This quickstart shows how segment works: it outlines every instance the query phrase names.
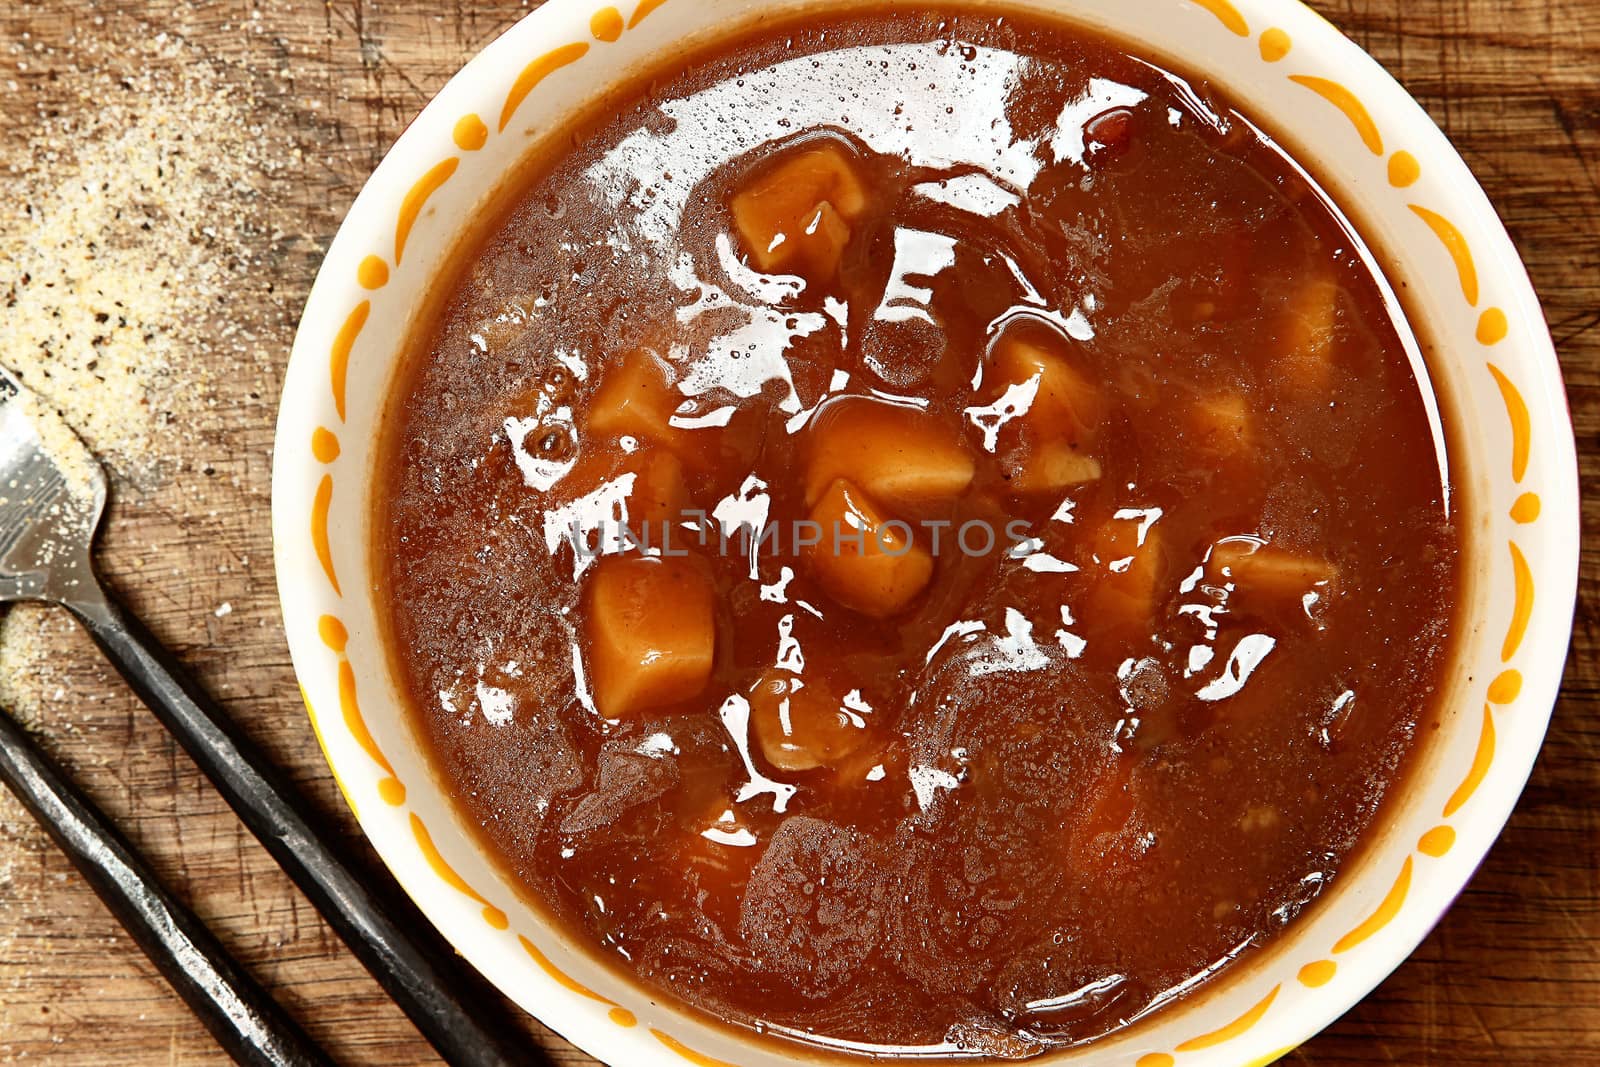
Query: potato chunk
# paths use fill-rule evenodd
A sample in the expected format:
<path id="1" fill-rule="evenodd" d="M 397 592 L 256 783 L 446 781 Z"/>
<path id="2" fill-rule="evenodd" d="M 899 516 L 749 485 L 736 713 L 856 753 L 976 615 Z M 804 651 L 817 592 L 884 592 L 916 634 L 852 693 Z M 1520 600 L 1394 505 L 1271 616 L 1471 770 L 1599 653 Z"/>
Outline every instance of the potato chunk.
<path id="1" fill-rule="evenodd" d="M 750 693 L 751 728 L 764 760 L 779 771 L 798 772 L 833 766 L 862 747 L 871 736 L 859 718 L 845 709 L 839 696 L 828 685 L 775 668 L 766 672 Z"/>
<path id="2" fill-rule="evenodd" d="M 1098 480 L 1102 474 L 1101 465 L 1097 459 L 1078 450 L 1063 439 L 1047 439 L 1035 447 L 1007 456 L 1007 465 L 1010 476 L 1008 483 L 1011 491 L 1025 494 L 1057 492 L 1064 489 Z"/>
<path id="3" fill-rule="evenodd" d="M 767 273 L 798 273 L 811 280 L 826 281 L 835 276 L 844 250 L 852 235 L 852 226 L 865 211 L 868 195 L 844 147 L 834 142 L 823 142 L 789 154 L 734 196 L 731 205 L 734 224 L 746 253 L 757 269 Z"/>
<path id="4" fill-rule="evenodd" d="M 1099 528 L 1091 545 L 1093 584 L 1086 601 L 1085 619 L 1092 627 L 1108 630 L 1123 639 L 1141 638 L 1151 633 L 1165 569 L 1165 559 L 1160 529 L 1150 525 L 1140 543 L 1140 521 L 1131 519 L 1112 519 Z"/>
<path id="5" fill-rule="evenodd" d="M 594 433 L 611 436 L 629 436 L 666 445 L 677 451 L 684 445 L 687 431 L 671 425 L 669 420 L 684 398 L 672 387 L 670 370 L 662 360 L 646 349 L 635 349 L 606 369 L 589 408 L 587 428 Z"/>
<path id="6" fill-rule="evenodd" d="M 808 550 L 815 576 L 835 601 L 869 616 L 884 618 L 900 612 L 923 591 L 933 574 L 933 559 L 927 549 L 907 537 L 904 531 L 884 525 L 891 521 L 858 487 L 840 478 L 825 491 L 812 510 L 809 518 L 821 528 L 821 542 Z"/>
<path id="7" fill-rule="evenodd" d="M 802 222 L 799 234 L 791 237 L 794 245 L 791 255 L 791 269 L 808 278 L 826 280 L 835 277 L 852 234 L 852 230 L 831 203 L 824 201 Z"/>
<path id="8" fill-rule="evenodd" d="M 676 523 L 685 518 L 692 503 L 683 465 L 674 453 L 664 448 L 645 447 L 625 454 L 608 446 L 586 450 L 572 470 L 563 481 L 564 490 L 576 498 L 592 493 L 602 485 L 633 475 L 633 487 L 627 498 L 628 521 L 634 533 L 641 533 L 644 525 L 649 525 L 654 544 L 658 545 L 662 523 Z"/>
<path id="9" fill-rule="evenodd" d="M 634 349 L 606 368 L 590 404 L 584 425 L 586 437 L 633 437 L 645 445 L 654 444 L 670 449 L 684 465 L 700 472 L 728 463 L 746 464 L 759 452 L 766 424 L 753 407 L 736 412 L 727 425 L 689 428 L 672 424 L 671 420 L 686 399 L 674 386 L 673 368 L 649 349 Z"/>
<path id="10" fill-rule="evenodd" d="M 674 547 L 682 547 L 695 537 L 679 525 L 689 521 L 694 504 L 682 462 L 665 448 L 644 448 L 627 454 L 610 446 L 595 446 L 584 451 L 562 482 L 562 495 L 569 499 L 583 498 L 603 486 L 613 485 L 632 474 L 634 486 L 627 496 L 627 526 L 630 534 L 650 547 L 661 547 L 670 527 Z"/>
<path id="11" fill-rule="evenodd" d="M 1232 583 L 1237 594 L 1245 598 L 1258 597 L 1292 607 L 1303 606 L 1305 595 L 1324 591 L 1337 578 L 1337 568 L 1324 559 L 1272 547 L 1253 537 L 1230 537 L 1218 542 L 1210 554 L 1208 566 L 1212 576 Z"/>
<path id="12" fill-rule="evenodd" d="M 587 647 L 587 668 L 597 710 L 606 718 L 622 718 L 694 698 L 703 690 L 712 670 L 715 642 L 714 589 L 704 563 L 692 557 L 660 558 L 606 556 L 597 561 L 588 581 L 584 623 Z"/>
<path id="13" fill-rule="evenodd" d="M 846 397 L 830 402 L 815 417 L 809 429 L 806 452 L 806 497 L 813 506 L 838 478 L 848 479 L 875 499 L 914 508 L 960 496 L 975 478 L 975 461 L 957 431 L 919 409 L 863 397 Z"/>
<path id="14" fill-rule="evenodd" d="M 1025 424 L 1037 433 L 1060 437 L 1079 443 L 1088 438 L 1103 416 L 1103 401 L 1098 389 L 1061 354 L 1031 339 L 1008 333 L 998 341 L 991 357 L 994 396 L 999 396 L 1008 387 L 1037 379 L 1038 388 L 1032 405 L 1024 419 Z"/>
<path id="15" fill-rule="evenodd" d="M 1220 455 L 1229 455 L 1247 451 L 1251 440 L 1251 422 L 1248 402 L 1241 393 L 1229 392 L 1201 398 L 1190 411 L 1190 418 L 1198 443 L 1209 452 Z"/>
<path id="16" fill-rule="evenodd" d="M 1278 331 L 1279 370 L 1283 379 L 1297 389 L 1309 392 L 1323 392 L 1330 384 L 1333 367 L 1334 345 L 1340 289 L 1336 279 L 1323 275 L 1304 282 L 1291 297 L 1282 315 Z"/>

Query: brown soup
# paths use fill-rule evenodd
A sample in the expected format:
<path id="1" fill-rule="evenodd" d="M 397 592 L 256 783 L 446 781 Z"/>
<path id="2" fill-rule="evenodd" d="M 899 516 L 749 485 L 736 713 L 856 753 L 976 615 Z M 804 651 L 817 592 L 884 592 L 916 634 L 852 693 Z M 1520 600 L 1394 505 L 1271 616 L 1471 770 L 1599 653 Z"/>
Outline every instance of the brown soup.
<path id="1" fill-rule="evenodd" d="M 893 13 L 766 29 L 662 69 L 539 153 L 455 260 L 393 392 L 375 499 L 376 572 L 394 663 L 444 782 L 516 881 L 601 957 L 712 1016 L 772 1034 L 848 1048 L 1020 1056 L 1101 1036 L 1185 995 L 1271 941 L 1338 878 L 1435 721 L 1459 583 L 1442 424 L 1364 247 L 1325 194 L 1221 94 L 1066 26 L 1014 17 Z"/>

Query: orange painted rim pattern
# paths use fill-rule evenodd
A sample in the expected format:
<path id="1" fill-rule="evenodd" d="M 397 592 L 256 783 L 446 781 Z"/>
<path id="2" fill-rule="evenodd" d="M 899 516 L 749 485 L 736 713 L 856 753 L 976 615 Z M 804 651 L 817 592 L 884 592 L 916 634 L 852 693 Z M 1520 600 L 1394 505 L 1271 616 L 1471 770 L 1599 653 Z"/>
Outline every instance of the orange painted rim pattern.
<path id="1" fill-rule="evenodd" d="M 584 58 L 594 48 L 618 41 L 670 0 L 640 0 L 627 20 L 613 4 L 600 7 L 588 20 L 591 38 L 552 49 L 523 66 L 510 84 L 493 128 L 474 112 L 458 117 L 450 138 L 456 150 L 419 175 L 395 210 L 392 266 L 399 267 L 409 236 L 430 198 L 456 175 L 463 161 L 507 129 L 519 107 L 547 78 Z M 1308 989 L 1323 988 L 1338 977 L 1337 957 L 1355 951 L 1403 912 L 1417 866 L 1447 856 L 1458 836 L 1449 821 L 1467 807 L 1495 761 L 1495 714 L 1509 710 L 1521 693 L 1521 674 L 1509 667 L 1487 686 L 1480 739 L 1472 763 L 1442 811 L 1440 823 L 1424 834 L 1398 871 L 1390 889 L 1367 918 L 1336 940 L 1328 954 L 1301 965 L 1294 981 Z M 440 854 L 419 814 L 409 811 L 409 824 L 419 855 L 440 880 L 481 908 L 482 921 L 495 931 L 514 935 L 531 965 L 568 990 L 608 1007 L 608 1019 L 618 1027 L 633 1028 L 640 1022 L 632 1012 L 584 986 L 556 966 L 527 936 L 515 930 L 507 914 L 466 881 Z M 382 772 L 374 791 L 386 806 L 404 809 L 407 790 L 367 727 L 358 702 L 354 670 L 345 654 L 348 632 L 336 615 L 322 615 L 317 633 L 335 657 L 340 709 L 347 733 Z M 1436 240 L 1457 277 L 1468 312 L 1476 315 L 1476 337 L 1485 350 L 1501 344 L 1511 333 L 1507 313 L 1496 305 L 1479 310 L 1482 293 L 1474 254 L 1463 232 L 1445 216 L 1421 204 L 1406 203 L 1410 211 Z M 390 280 L 391 262 L 375 252 L 359 261 L 355 280 L 370 296 L 350 308 L 327 353 L 330 394 L 341 428 L 346 418 L 346 373 L 375 298 Z M 336 430 L 319 425 L 308 442 L 312 456 L 323 469 L 311 510 L 311 542 L 334 598 L 343 596 L 333 561 L 327 524 L 340 445 Z M 1150 1051 L 1135 1059 L 1133 1067 L 1178 1067 L 1185 1055 L 1233 1042 L 1256 1027 L 1271 1011 L 1287 983 L 1278 983 L 1232 1022 L 1177 1044 L 1171 1051 Z M 1359 96 L 1337 80 L 1309 73 L 1288 73 L 1288 80 L 1322 98 L 1347 119 L 1361 145 L 1380 160 L 1386 156 L 1382 131 Z M 1511 432 L 1510 470 L 1519 488 L 1527 475 L 1532 446 L 1530 413 L 1519 389 L 1501 367 L 1484 361 L 1504 401 Z M 1502 646 L 1502 660 L 1509 665 L 1521 647 L 1532 615 L 1535 593 L 1532 573 L 1523 550 L 1514 538 L 1508 545 L 1514 608 Z M 1188 0 L 1238 38 L 1251 38 L 1253 28 L 1230 0 Z M 1422 177 L 1422 164 L 1403 148 L 1388 156 L 1385 166 L 1390 187 L 1408 189 Z M 1257 37 L 1261 61 L 1277 65 L 1293 57 L 1293 39 L 1283 28 L 1267 27 Z M 658 1028 L 648 1031 L 664 1048 L 701 1067 L 734 1067 L 691 1048 Z M 1537 493 L 1521 492 L 1508 514 L 1518 527 L 1538 523 L 1542 508 Z M 1246 1067 L 1264 1067 L 1294 1050 L 1291 1046 L 1250 1062 Z M 327 726 L 306 698 L 307 711 L 321 743 Z M 359 801 L 333 769 L 352 812 Z"/>

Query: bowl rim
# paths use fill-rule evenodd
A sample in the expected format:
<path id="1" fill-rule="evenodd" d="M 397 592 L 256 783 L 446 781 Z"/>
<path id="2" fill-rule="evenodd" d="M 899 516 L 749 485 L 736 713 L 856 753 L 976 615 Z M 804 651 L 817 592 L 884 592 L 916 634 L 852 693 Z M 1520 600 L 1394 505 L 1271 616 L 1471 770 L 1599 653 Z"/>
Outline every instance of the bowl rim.
<path id="1" fill-rule="evenodd" d="M 1514 585 L 1504 667 L 1484 689 L 1483 726 L 1456 805 L 1413 849 L 1366 921 L 1339 943 L 1388 914 L 1356 942 L 1301 967 L 1296 1011 L 1271 1010 L 1287 980 L 1238 1015 L 1199 996 L 1164 1012 L 1162 1017 L 1215 1014 L 1214 1029 L 1146 1051 L 1095 1043 L 1136 1067 L 1239 1061 L 1241 1053 L 1277 1058 L 1345 1012 L 1402 962 L 1443 915 L 1502 830 L 1528 779 L 1553 708 L 1568 647 L 1577 589 L 1578 481 L 1576 450 L 1558 361 L 1533 288 L 1505 229 L 1464 162 L 1416 101 L 1379 64 L 1298 0 L 1159 0 L 1225 48 L 1258 53 L 1254 61 L 1273 67 L 1291 52 L 1314 60 L 1297 82 L 1349 121 L 1353 157 L 1370 168 L 1373 136 L 1406 145 L 1385 161 L 1391 187 L 1439 198 L 1411 209 L 1440 243 L 1431 250 L 1476 322 L 1476 335 L 1503 407 L 1494 450 L 1509 456 L 1515 500 L 1506 516 L 1483 514 L 1490 539 L 1506 535 Z M 653 32 L 682 0 L 637 0 L 629 17 L 600 0 L 550 0 L 507 30 L 461 69 L 404 132 L 363 188 L 323 260 L 298 333 L 282 397 L 273 462 L 274 551 L 287 638 L 311 719 L 333 773 L 367 835 L 407 891 L 456 948 L 505 992 L 582 1049 L 612 1062 L 718 1062 L 672 1035 L 684 1032 L 705 1045 L 708 1033 L 654 1000 L 622 1006 L 575 981 L 521 934 L 522 946 L 540 967 L 535 984 L 483 945 L 486 931 L 506 932 L 510 919 L 445 859 L 358 711 L 352 716 L 361 630 L 347 615 L 331 561 L 338 552 L 328 528 L 333 472 L 342 472 L 340 434 L 347 434 L 345 379 L 368 315 L 401 262 L 402 230 L 422 232 L 425 204 L 490 137 L 504 133 L 522 102 L 545 80 L 624 39 Z M 1404 909 L 1415 869 L 1448 855 L 1451 872 L 1433 879 L 1425 908 Z M 495 134 L 470 106 L 486 86 L 508 86 Z M 1050 7 L 1075 20 L 1083 0 L 1010 0 L 1004 7 Z M 456 163 L 435 163 L 445 129 Z M 1307 935 L 1298 925 L 1275 942 L 1294 946 Z M 660 1007 L 660 1025 L 638 1026 L 639 1014 Z M 1495 752 L 1496 723 L 1517 723 Z M 331 703 L 345 712 L 342 722 L 315 712 Z M 1483 405 L 1462 405 L 1458 417 L 1486 416 Z M 1471 800 L 1472 821 L 1450 819 Z M 789 1054 L 809 1063 L 816 1054 L 798 1048 Z M 393 234 L 395 256 L 377 255 Z M 1409 174 L 1425 159 L 1426 181 Z"/>

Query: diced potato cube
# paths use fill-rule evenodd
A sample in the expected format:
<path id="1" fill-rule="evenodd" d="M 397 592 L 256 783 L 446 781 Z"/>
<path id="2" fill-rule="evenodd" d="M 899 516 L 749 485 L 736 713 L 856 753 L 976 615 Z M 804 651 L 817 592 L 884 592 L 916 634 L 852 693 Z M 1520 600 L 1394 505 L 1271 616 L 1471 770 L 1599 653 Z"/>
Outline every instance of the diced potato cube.
<path id="1" fill-rule="evenodd" d="M 692 699 L 702 691 L 711 674 L 715 644 L 714 589 L 704 563 L 692 557 L 651 558 L 632 556 L 605 556 L 596 562 L 588 582 L 584 623 L 587 642 L 587 671 L 597 710 L 608 719 L 636 716 L 648 710 Z"/>
<path id="2" fill-rule="evenodd" d="M 635 349 L 604 371 L 599 387 L 590 403 L 586 425 L 591 433 L 609 436 L 628 436 L 665 445 L 681 455 L 688 450 L 687 431 L 671 425 L 669 420 L 684 399 L 672 386 L 670 368 L 647 349 Z"/>
<path id="3" fill-rule="evenodd" d="M 1063 439 L 1047 439 L 1040 444 L 1008 458 L 1008 466 L 1013 472 L 1007 484 L 1014 492 L 1027 494 L 1056 492 L 1071 487 L 1098 480 L 1102 474 L 1101 465 L 1097 459 L 1080 451 Z"/>
<path id="4" fill-rule="evenodd" d="M 814 573 L 827 592 L 840 603 L 869 616 L 884 618 L 900 612 L 925 589 L 933 573 L 933 560 L 928 550 L 900 530 L 884 525 L 891 521 L 860 489 L 842 478 L 834 482 L 813 507 L 809 518 L 821 528 L 820 543 L 808 549 Z"/>
<path id="5" fill-rule="evenodd" d="M 734 223 L 744 248 L 757 269 L 769 273 L 798 271 L 813 279 L 827 280 L 836 274 L 842 251 L 852 235 L 851 226 L 865 213 L 867 193 L 843 146 L 827 141 L 797 151 L 777 163 L 734 196 L 731 205 Z"/>
<path id="6" fill-rule="evenodd" d="M 760 450 L 766 423 L 753 406 L 735 412 L 727 425 L 687 427 L 673 425 L 671 421 L 686 399 L 674 386 L 673 368 L 648 349 L 636 349 L 605 369 L 583 422 L 586 439 L 632 437 L 645 444 L 655 443 L 671 450 L 683 464 L 700 472 L 720 466 L 747 466 Z"/>
<path id="7" fill-rule="evenodd" d="M 1139 535 L 1141 521 L 1133 519 L 1112 519 L 1098 529 L 1092 545 L 1094 583 L 1086 599 L 1085 623 L 1094 629 L 1110 632 L 1120 638 L 1141 638 L 1151 634 L 1165 569 L 1161 530 L 1153 524 L 1145 531 L 1142 544 Z"/>
<path id="8" fill-rule="evenodd" d="M 1038 432 L 1080 443 L 1091 434 L 1103 416 L 1103 401 L 1099 390 L 1061 354 L 1026 338 L 1008 334 L 997 343 L 992 355 L 993 393 L 998 397 L 1008 387 L 1036 379 L 1039 384 L 1033 403 L 1025 418 L 1026 424 Z"/>
<path id="9" fill-rule="evenodd" d="M 965 492 L 975 476 L 975 461 L 958 432 L 918 409 L 863 397 L 847 397 L 833 401 L 815 416 L 808 431 L 806 480 L 808 504 L 815 504 L 837 479 L 848 479 L 876 500 L 915 507 L 953 498 Z"/>
<path id="10" fill-rule="evenodd" d="M 1251 804 L 1238 822 L 1239 829 L 1247 833 L 1273 830 L 1284 822 L 1282 814 L 1276 807 L 1265 804 Z"/>
<path id="11" fill-rule="evenodd" d="M 1272 600 L 1300 606 L 1305 596 L 1326 588 L 1337 576 L 1337 568 L 1324 559 L 1272 547 L 1253 537 L 1230 537 L 1216 543 L 1209 557 L 1209 568 L 1213 576 L 1232 583 L 1237 593 L 1247 597 L 1257 595 Z"/>
<path id="12" fill-rule="evenodd" d="M 1319 276 L 1303 283 L 1290 299 L 1282 317 L 1278 333 L 1279 368 L 1282 377 L 1298 389 L 1308 392 L 1321 392 L 1329 386 L 1333 367 L 1333 348 L 1340 289 L 1333 277 Z"/>
<path id="13" fill-rule="evenodd" d="M 838 696 L 827 686 L 776 668 L 766 672 L 751 692 L 751 729 L 765 761 L 782 772 L 800 772 L 833 765 L 862 747 L 871 735 L 843 706 Z"/>
<path id="14" fill-rule="evenodd" d="M 611 447 L 588 447 L 561 483 L 563 494 L 575 498 L 588 495 L 603 485 L 617 481 L 631 474 L 635 478 L 627 502 L 629 524 L 633 533 L 642 534 L 648 525 L 652 545 L 660 545 L 662 524 L 676 524 L 686 518 L 692 503 L 683 465 L 674 453 L 662 447 L 647 445 L 630 454 Z"/>
<path id="15" fill-rule="evenodd" d="M 799 234 L 788 238 L 795 244 L 790 254 L 791 269 L 808 278 L 826 280 L 836 276 L 853 231 L 830 202 L 824 201 L 802 223 Z"/>
<path id="16" fill-rule="evenodd" d="M 1229 392 L 1203 398 L 1190 410 L 1191 420 L 1199 443 L 1208 451 L 1219 454 L 1231 454 L 1246 451 L 1250 442 L 1251 421 L 1248 402 L 1243 394 L 1236 392 Z"/>

